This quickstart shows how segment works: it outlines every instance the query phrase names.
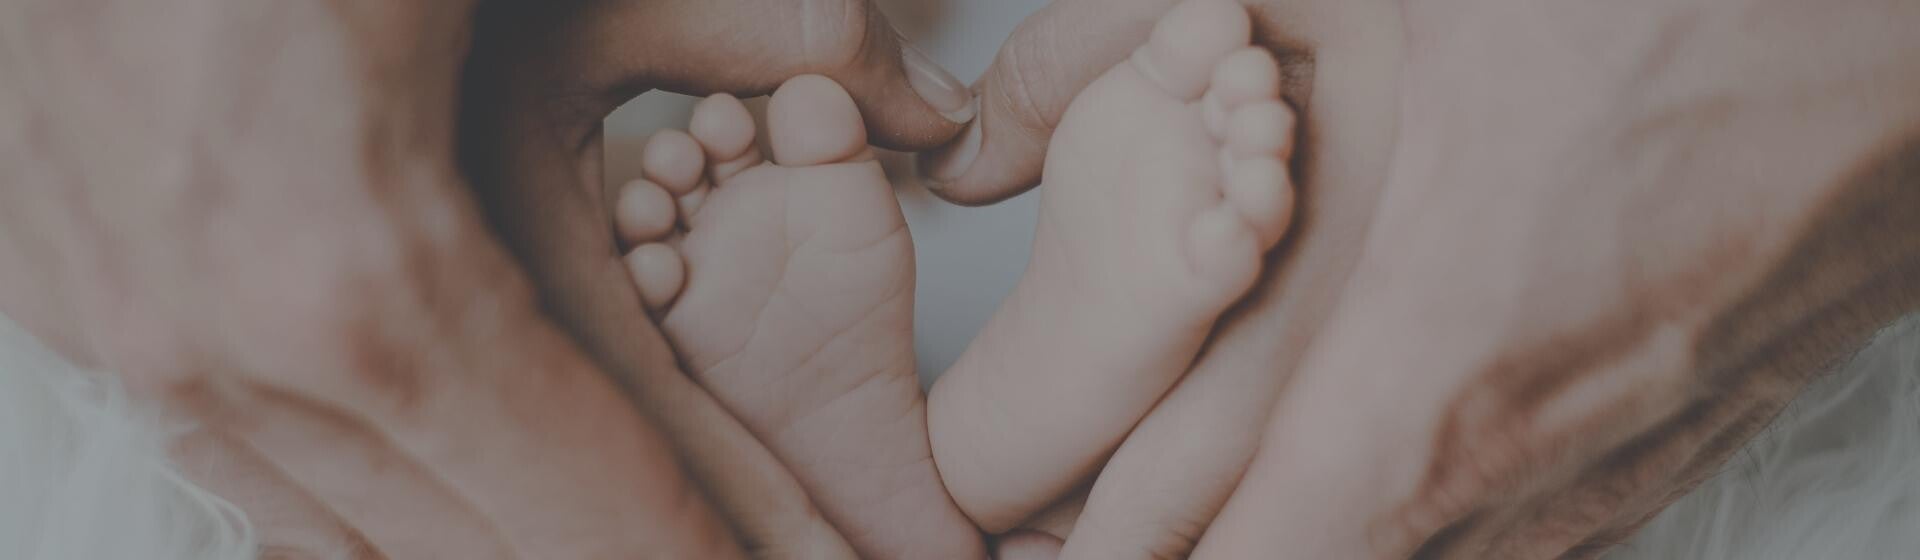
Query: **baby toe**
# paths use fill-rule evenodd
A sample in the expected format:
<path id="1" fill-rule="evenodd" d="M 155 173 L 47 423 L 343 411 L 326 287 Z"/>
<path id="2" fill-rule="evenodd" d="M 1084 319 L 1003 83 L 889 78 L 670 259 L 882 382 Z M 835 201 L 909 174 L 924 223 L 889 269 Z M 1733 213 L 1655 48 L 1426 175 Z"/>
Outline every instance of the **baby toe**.
<path id="1" fill-rule="evenodd" d="M 1270 157 L 1285 160 L 1291 157 L 1294 114 L 1287 106 L 1275 99 L 1246 104 L 1233 111 L 1228 118 L 1225 142 L 1226 150 L 1236 158 L 1257 157 Z"/>
<path id="2" fill-rule="evenodd" d="M 1257 236 L 1261 247 L 1270 248 L 1283 238 L 1290 225 L 1293 210 L 1294 196 L 1287 169 L 1283 163 L 1271 157 L 1253 157 L 1235 161 L 1227 172 L 1224 195 L 1228 204 L 1237 210 Z"/>
<path id="3" fill-rule="evenodd" d="M 1280 95 L 1281 79 L 1277 62 L 1271 53 L 1261 47 L 1246 47 L 1232 53 L 1215 65 L 1207 94 L 1217 105 L 1222 114 L 1231 113 L 1247 103 L 1277 99 Z"/>
<path id="4" fill-rule="evenodd" d="M 1182 100 L 1192 100 L 1204 93 L 1216 65 L 1223 57 L 1250 44 L 1251 22 L 1245 8 L 1232 0 L 1187 0 L 1174 7 L 1157 24 L 1148 43 L 1135 53 L 1133 60 L 1136 67 L 1170 94 Z"/>
<path id="5" fill-rule="evenodd" d="M 698 184 L 704 170 L 705 159 L 701 145 L 688 133 L 678 130 L 664 130 L 651 137 L 644 148 L 642 158 L 642 170 L 645 177 L 676 195 L 682 195 L 694 189 Z"/>
<path id="6" fill-rule="evenodd" d="M 754 144 L 757 131 L 751 114 L 740 100 L 728 94 L 718 94 L 702 100 L 695 108 L 688 129 L 703 148 L 709 166 L 708 175 L 714 183 L 723 182 L 745 169 L 762 163 L 763 159 Z"/>
<path id="7" fill-rule="evenodd" d="M 636 248 L 625 256 L 624 260 L 646 307 L 655 312 L 663 311 L 680 293 L 686 281 L 685 265 L 679 252 L 664 243 L 650 243 Z"/>
<path id="8" fill-rule="evenodd" d="M 616 200 L 614 221 L 621 243 L 625 246 L 634 246 L 663 239 L 671 233 L 677 221 L 676 201 L 664 188 L 650 181 L 639 179 L 623 185 Z"/>

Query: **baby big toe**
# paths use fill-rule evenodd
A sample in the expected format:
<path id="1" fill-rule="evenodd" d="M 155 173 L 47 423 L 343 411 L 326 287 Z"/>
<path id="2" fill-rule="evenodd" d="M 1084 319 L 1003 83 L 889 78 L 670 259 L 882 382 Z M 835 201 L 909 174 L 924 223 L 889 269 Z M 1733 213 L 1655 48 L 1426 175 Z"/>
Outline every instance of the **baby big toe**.
<path id="1" fill-rule="evenodd" d="M 1173 7 L 1157 24 L 1148 43 L 1137 50 L 1132 60 L 1139 71 L 1160 85 L 1166 92 L 1179 99 L 1192 101 L 1206 91 L 1215 65 L 1228 54 L 1249 44 L 1251 32 L 1251 22 L 1245 8 L 1232 0 L 1187 0 Z"/>
<path id="2" fill-rule="evenodd" d="M 777 163 L 784 166 L 809 166 L 852 161 L 867 151 L 866 131 L 859 110 L 845 89 L 831 79 L 815 75 L 804 75 L 789 80 L 776 91 L 768 105 L 768 131 L 772 152 Z"/>

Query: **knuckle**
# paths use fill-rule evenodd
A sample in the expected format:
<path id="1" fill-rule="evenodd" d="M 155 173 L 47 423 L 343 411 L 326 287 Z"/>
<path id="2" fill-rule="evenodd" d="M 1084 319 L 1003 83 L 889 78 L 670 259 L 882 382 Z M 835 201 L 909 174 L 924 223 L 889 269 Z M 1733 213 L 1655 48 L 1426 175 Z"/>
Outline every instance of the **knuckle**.
<path id="1" fill-rule="evenodd" d="M 801 41 L 806 66 L 816 69 L 835 69 L 847 67 L 857 63 L 886 26 L 880 19 L 881 15 L 864 0 L 805 0 L 800 3 Z"/>
<path id="2" fill-rule="evenodd" d="M 1013 125 L 1026 132 L 1042 132 L 1053 129 L 1057 124 L 1057 115 L 1062 112 L 1060 106 L 1067 94 L 1048 85 L 1055 83 L 1051 78 L 1058 67 L 1057 50 L 1044 40 L 1055 35 L 1043 28 L 1049 24 L 1042 22 L 1029 22 L 1023 24 L 1015 33 L 1016 40 L 1009 41 L 998 54 L 993 66 L 996 78 L 991 91 L 992 100 L 1004 109 L 1003 113 Z"/>

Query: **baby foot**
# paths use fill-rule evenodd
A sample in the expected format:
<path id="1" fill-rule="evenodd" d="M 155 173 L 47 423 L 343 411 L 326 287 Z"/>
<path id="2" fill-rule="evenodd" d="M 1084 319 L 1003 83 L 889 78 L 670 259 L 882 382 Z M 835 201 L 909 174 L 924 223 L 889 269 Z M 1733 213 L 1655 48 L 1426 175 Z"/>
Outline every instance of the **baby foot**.
<path id="1" fill-rule="evenodd" d="M 938 466 L 957 503 L 975 522 L 992 534 L 1009 529 L 1088 476 L 1187 369 L 1222 312 L 1247 291 L 1260 273 L 1264 252 L 1275 245 L 1289 225 L 1293 195 L 1284 163 L 1291 148 L 1293 114 L 1278 98 L 1280 77 L 1272 55 L 1250 45 L 1250 23 L 1246 10 L 1230 0 L 1190 0 L 1173 8 L 1158 24 L 1148 44 L 1085 89 L 1068 109 L 1049 147 L 1041 196 L 1041 214 L 1031 261 L 1024 277 L 960 360 L 935 384 L 928 417 Z"/>
<path id="2" fill-rule="evenodd" d="M 950 500 L 934 468 L 926 435 L 924 401 L 915 373 L 912 339 L 914 268 L 912 242 L 892 188 L 866 144 L 865 128 L 853 101 L 841 87 L 824 77 L 802 76 L 785 83 L 769 102 L 767 135 L 775 163 L 766 163 L 755 143 L 755 122 L 738 99 L 720 94 L 698 105 L 688 133 L 669 130 L 649 142 L 642 159 L 646 180 L 627 185 L 616 204 L 618 234 L 632 250 L 626 258 L 645 303 L 662 318 L 663 330 L 691 375 L 749 427 L 794 472 L 827 517 L 865 558 L 983 558 L 979 535 Z"/>

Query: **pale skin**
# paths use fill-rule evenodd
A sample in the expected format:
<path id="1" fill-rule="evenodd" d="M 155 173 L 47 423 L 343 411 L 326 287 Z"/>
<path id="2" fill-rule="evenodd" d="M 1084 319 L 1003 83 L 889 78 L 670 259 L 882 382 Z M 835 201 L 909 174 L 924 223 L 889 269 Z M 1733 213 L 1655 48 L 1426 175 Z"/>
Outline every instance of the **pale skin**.
<path id="1" fill-rule="evenodd" d="M 1064 478 L 1090 474 L 1101 437 L 1116 445 L 1125 427 L 1185 370 L 1218 314 L 1255 281 L 1263 251 L 1284 235 L 1292 194 L 1283 162 L 1291 145 L 1291 112 L 1278 101 L 1279 71 L 1271 54 L 1249 46 L 1247 11 L 1230 1 L 1199 1 L 1165 19 L 1153 41 L 1081 95 L 1055 140 L 1041 227 L 1029 275 L 959 365 L 942 377 L 928 409 L 922 406 L 912 360 L 912 245 L 890 187 L 865 145 L 858 114 L 830 80 L 809 76 L 790 81 L 770 99 L 766 129 L 773 161 L 754 148 L 755 124 L 738 99 L 717 95 L 696 106 L 688 132 L 660 132 L 641 155 L 648 178 L 625 186 L 616 207 L 616 223 L 639 294 L 659 315 L 682 364 L 797 472 L 834 525 L 845 529 L 864 558 L 979 557 L 973 524 L 998 533 L 1020 520 L 962 516 L 961 512 L 1038 494 L 993 474 L 1052 470 L 1061 460 L 1083 463 Z M 1026 430 L 1054 409 L 1084 411 L 1085 422 L 1068 429 Z M 1046 457 L 1032 445 L 1060 440 L 1091 443 Z M 1118 364 L 1138 364 L 1127 382 L 1104 382 L 1123 371 Z M 1037 392 L 1034 383 L 1054 371 L 1070 372 Z M 1089 383 L 1111 387 L 1097 394 L 1075 389 Z M 1141 327 L 1116 333 L 1113 326 L 1130 323 Z"/>
<path id="2" fill-rule="evenodd" d="M 758 127 L 741 100 L 725 95 L 710 96 L 695 108 L 689 130 L 657 134 L 641 156 L 648 178 L 623 186 L 614 219 L 638 293 L 661 320 L 662 329 L 690 375 L 748 427 L 797 476 L 829 522 L 842 531 L 861 559 L 978 559 L 986 555 L 979 533 L 949 498 L 928 448 L 925 410 L 913 354 L 914 247 L 892 187 L 868 146 L 861 117 L 847 93 L 829 78 L 810 75 L 791 79 L 770 97 L 765 127 Z M 768 155 L 755 146 L 756 135 L 767 138 Z"/>
<path id="3" fill-rule="evenodd" d="M 1250 288 L 1261 270 L 1263 253 L 1282 239 L 1292 215 L 1292 190 L 1284 162 L 1292 147 L 1292 111 L 1279 101 L 1280 69 L 1271 54 L 1249 45 L 1251 26 L 1246 9 L 1228 0 L 1198 0 L 1182 4 L 1159 22 L 1150 40 L 1078 95 L 1050 144 L 1033 256 L 1024 277 L 956 364 L 939 378 L 930 395 L 929 424 L 935 459 L 957 503 L 987 532 L 1002 533 L 1058 498 L 1056 491 L 1096 472 L 1100 462 L 1191 364 L 1220 313 Z"/>
<path id="4" fill-rule="evenodd" d="M 849 557 L 848 544 L 819 514 L 797 480 L 722 407 L 681 374 L 634 292 L 610 235 L 610 211 L 597 181 L 597 122 L 624 98 L 657 86 L 691 92 L 765 93 L 790 76 L 819 71 L 847 85 L 879 144 L 900 148 L 927 147 L 960 131 L 969 96 L 921 58 L 906 54 L 882 18 L 863 2 L 583 2 L 534 4 L 445 2 L 46 2 L 18 0 L 0 8 L 0 160 L 0 310 L 78 362 L 119 372 L 135 387 L 208 424 L 210 438 L 183 443 L 183 462 L 215 458 L 246 483 L 222 491 L 295 522 L 265 526 L 265 544 L 295 557 L 317 543 L 348 543 L 362 557 Z M 739 36 L 717 35 L 700 26 L 716 21 Z M 800 27 L 835 33 L 797 37 Z M 754 59 L 752 67 L 715 62 Z"/>
<path id="5" fill-rule="evenodd" d="M 1131 435 L 1097 482 L 1065 553 L 1099 558 L 1183 554 L 1227 499 L 1260 436 L 1175 439 L 1154 434 L 1240 433 L 1274 419 L 1250 474 L 1198 553 L 1231 557 L 1294 549 L 1308 557 L 1591 555 L 1712 467 L 1822 363 L 1893 313 L 1913 307 L 1915 243 L 1912 193 L 1916 96 L 1911 8 L 1856 1 L 1791 15 L 1782 6 L 1730 1 L 1635 5 L 1567 15 L 1571 2 L 1524 12 L 1472 2 L 1453 12 L 1399 14 L 1397 4 L 1356 2 L 1351 10 L 1271 2 L 1254 12 L 1263 40 L 1316 56 L 1305 115 L 1348 115 L 1306 130 L 1302 237 L 1199 363 Z M 352 92 L 219 90 L 235 96 L 337 104 L 368 122 L 301 138 L 333 149 L 305 153 L 192 119 L 132 129 L 105 124 L 136 116 L 222 113 L 245 103 L 203 99 L 185 85 L 242 79 L 216 72 L 198 81 L 128 72 L 148 102 L 186 104 L 176 112 L 111 99 L 126 88 L 92 87 L 101 71 L 72 75 L 24 54 L 0 59 L 7 76 L 36 76 L 0 91 L 7 158 L 3 209 L 29 209 L 0 221 L 0 307 L 72 355 L 199 400 L 199 408 L 272 428 L 234 436 L 380 552 L 553 557 L 624 553 L 727 557 L 726 527 L 685 494 L 670 453 L 681 451 L 712 493 L 728 494 L 727 473 L 688 443 L 742 441 L 682 431 L 703 413 L 643 406 L 671 437 L 640 428 L 609 438 L 607 426 L 645 426 L 598 375 L 597 361 L 645 382 L 667 353 L 644 316 L 610 239 L 599 190 L 542 198 L 497 185 L 476 205 L 452 171 L 449 105 L 463 32 L 427 8 L 383 3 L 356 11 L 210 12 L 290 28 L 335 17 L 362 35 L 260 34 L 333 45 L 324 64 L 298 66 Z M 1110 3 L 1073 21 L 1109 22 L 1105 36 L 1056 61 L 1066 72 L 997 69 L 986 82 L 981 157 L 943 191 L 961 201 L 999 198 L 1037 177 L 1039 143 L 1075 92 L 1138 45 L 1166 2 Z M 59 50 L 31 36 L 158 38 L 116 52 L 160 54 L 163 40 L 215 42 L 214 52 L 263 52 L 221 33 L 167 33 L 166 24 L 204 15 L 174 5 L 121 32 L 59 34 L 60 26 L 98 23 L 52 8 L 7 14 L 7 51 Z M 468 146 L 480 155 L 511 154 L 507 184 L 585 184 L 588 142 L 569 141 L 596 119 L 546 115 L 494 129 L 560 131 L 545 148 Z M 800 506 L 733 522 L 761 552 L 834 549 Z M 187 243 L 203 200 L 232 201 L 241 246 Z M 188 155 L 180 138 L 231 138 L 237 167 L 195 175 Z M 383 24 L 432 30 L 397 36 L 424 42 L 363 67 L 341 52 L 397 39 Z M 1697 22 L 1759 22 L 1766 32 L 1709 24 L 1678 47 L 1632 31 Z M 340 376 L 396 355 L 430 356 L 395 376 Z M 1386 37 L 1363 48 L 1298 32 L 1293 21 L 1324 22 L 1331 36 Z M 535 495 L 584 514 L 577 523 L 519 510 Z M 1170 456 L 1190 473 L 1150 492 L 1154 458 Z M 199 178 L 133 194 L 114 186 L 151 183 L 156 167 Z M 440 509 L 402 512 L 371 506 L 359 496 L 387 494 Z M 1589 69 L 1551 91 L 1520 77 L 1558 74 L 1576 59 Z M 1591 71 L 1595 58 L 1633 69 L 1637 60 L 1683 60 L 1647 73 Z M 511 250 L 493 247 L 477 206 L 487 207 Z M 1564 451 L 1545 460 L 1477 461 L 1461 457 L 1530 457 L 1547 445 Z M 1540 42 L 1522 30 L 1566 41 L 1564 50 L 1499 46 Z M 306 188 L 260 192 L 214 186 L 285 184 L 291 176 Z M 765 91 L 779 78 L 698 88 Z M 1419 40 L 1420 65 L 1384 54 Z M 1607 379 L 1672 388 L 1646 398 Z M 1516 434 L 1517 447 L 1482 447 L 1486 433 Z M 1692 116 L 1706 124 L 1675 128 L 1633 126 Z M 750 499 L 720 497 L 721 510 L 751 512 Z M 1423 383 L 1425 400 L 1378 388 Z M 601 317 L 584 300 L 628 301 Z M 523 91 L 496 107 L 552 99 Z M 1733 99 L 1734 112 L 1686 99 Z M 528 413 L 564 399 L 566 415 Z M 545 104 L 594 116 L 595 104 Z M 1491 402 L 1460 397 L 1490 383 Z M 1066 18 L 1077 4 L 1064 4 L 1038 18 Z M 1592 217 L 1651 216 L 1632 226 Z M 545 212 L 599 227 L 559 226 Z M 880 132 L 881 141 L 940 136 Z M 1490 64 L 1486 51 L 1528 55 Z M 416 88 L 360 74 L 425 81 Z M 1584 428 L 1595 417 L 1622 430 Z M 858 100 L 877 96 L 849 79 Z"/>
<path id="6" fill-rule="evenodd" d="M 1880 325 L 1915 306 L 1920 262 L 1919 170 L 1920 38 L 1906 32 L 1920 17 L 1910 5 L 1861 1 L 1814 5 L 1737 1 L 1591 3 L 1487 1 L 1420 4 L 1410 12 L 1390 2 L 1254 2 L 1262 40 L 1301 65 L 1288 97 L 1306 113 L 1299 169 L 1303 212 L 1296 240 L 1243 309 L 1227 319 L 1196 367 L 1122 443 L 1087 494 L 1031 521 L 1039 530 L 1001 539 L 1004 558 L 1264 557 L 1280 550 L 1306 558 L 1595 557 L 1716 468 L 1811 378 Z M 1094 71 L 1126 55 L 1124 47 L 1048 34 L 1145 35 L 1139 24 L 1165 2 L 1061 2 L 1022 26 L 982 85 L 984 143 L 931 155 L 948 197 L 963 202 L 993 201 L 1038 179 L 1036 155 L 1062 107 Z M 1088 45 L 1044 55 L 1039 45 Z M 970 166 L 951 162 L 977 152 Z"/>

